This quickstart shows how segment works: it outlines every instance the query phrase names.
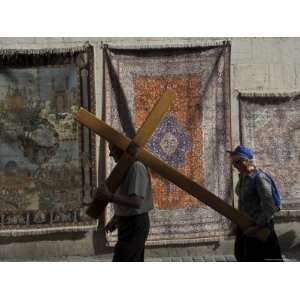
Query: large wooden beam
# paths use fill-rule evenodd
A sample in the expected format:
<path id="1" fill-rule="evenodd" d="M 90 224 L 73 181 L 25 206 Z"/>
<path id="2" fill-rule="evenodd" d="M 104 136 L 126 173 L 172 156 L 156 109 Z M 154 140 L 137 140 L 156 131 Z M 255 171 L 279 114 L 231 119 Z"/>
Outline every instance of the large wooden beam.
<path id="1" fill-rule="evenodd" d="M 106 180 L 106 184 L 109 190 L 114 193 L 118 188 L 131 165 L 135 160 L 135 151 L 137 146 L 142 147 L 146 144 L 148 140 L 152 135 L 157 126 L 164 115 L 165 114 L 176 97 L 175 92 L 166 90 L 155 104 L 147 118 L 139 129 L 132 141 L 128 139 L 124 139 L 120 148 L 123 152 L 118 162 Z M 108 140 L 113 144 L 117 146 L 116 142 L 111 142 L 119 139 L 119 135 L 116 131 L 112 131 L 107 127 L 103 125 L 102 121 L 100 122 L 92 118 L 90 113 L 81 107 L 79 112 L 74 114 L 74 117 L 83 124 L 88 124 L 88 128 L 98 128 L 98 134 Z M 105 202 L 93 203 L 87 211 L 89 215 L 96 218 L 103 214 L 104 210 L 107 205 Z"/>
<path id="2" fill-rule="evenodd" d="M 129 160 L 137 159 L 139 160 L 163 177 L 169 180 L 188 193 L 215 210 L 222 215 L 229 219 L 236 224 L 243 230 L 245 230 L 251 226 L 255 225 L 255 221 L 247 215 L 234 208 L 230 205 L 200 185 L 179 172 L 175 169 L 169 166 L 142 147 L 138 147 L 135 157 L 129 158 Z M 95 117 L 94 115 L 82 108 L 81 108 L 75 117 L 80 123 L 89 128 L 125 152 L 130 156 L 126 151 L 131 142 L 131 140 L 120 133 L 119 132 Z M 267 228 L 263 228 L 257 232 L 256 236 L 262 240 L 266 240 L 270 234 L 270 230 Z"/>

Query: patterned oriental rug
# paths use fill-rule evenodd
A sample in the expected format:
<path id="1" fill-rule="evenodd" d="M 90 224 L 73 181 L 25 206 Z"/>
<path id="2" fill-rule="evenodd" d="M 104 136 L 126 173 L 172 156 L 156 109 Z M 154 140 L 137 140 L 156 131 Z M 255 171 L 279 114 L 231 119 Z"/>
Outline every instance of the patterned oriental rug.
<path id="1" fill-rule="evenodd" d="M 119 49 L 108 46 L 104 47 L 105 70 L 104 89 L 105 113 L 106 121 L 115 128 L 132 138 L 136 131 L 142 124 L 158 99 L 167 88 L 176 91 L 176 99 L 156 130 L 146 146 L 148 150 L 165 162 L 187 176 L 205 187 L 226 201 L 231 203 L 231 172 L 228 158 L 225 151 L 231 148 L 229 91 L 230 45 L 226 43 L 221 43 L 217 45 L 195 46 L 163 49 Z M 200 241 L 218 240 L 228 234 L 229 222 L 225 218 L 155 173 L 151 171 L 155 208 L 151 213 L 151 230 L 148 240 L 148 245 L 158 245 L 182 243 L 194 243 Z M 107 173 L 112 170 L 114 163 L 109 157 L 106 150 Z M 107 238 L 109 246 L 116 242 L 116 234 L 109 234 Z M 109 206 L 105 216 L 110 219 L 114 210 Z"/>
<path id="2" fill-rule="evenodd" d="M 95 168 L 92 162 L 94 154 L 92 145 L 94 138 L 89 136 L 88 132 L 81 129 L 73 119 L 72 112 L 78 109 L 81 104 L 94 112 L 93 92 L 89 87 L 89 81 L 94 79 L 90 76 L 93 66 L 93 48 L 86 46 L 68 49 L 18 50 L 0 50 L 0 209 L 0 235 L 24 235 L 41 234 L 58 231 L 77 231 L 95 228 L 96 222 L 87 217 L 82 203 L 90 198 L 90 194 L 95 178 Z M 91 95 L 83 101 L 81 97 Z M 86 102 L 89 97 L 91 102 Z"/>
<path id="3" fill-rule="evenodd" d="M 300 166 L 300 93 L 284 93 L 272 94 L 248 93 L 246 94 L 240 94 L 239 98 L 240 102 L 240 129 L 242 142 L 253 148 L 255 155 L 257 166 L 271 174 L 277 184 L 282 197 L 282 208 L 288 210 L 300 209 L 300 184 L 299 180 Z"/>

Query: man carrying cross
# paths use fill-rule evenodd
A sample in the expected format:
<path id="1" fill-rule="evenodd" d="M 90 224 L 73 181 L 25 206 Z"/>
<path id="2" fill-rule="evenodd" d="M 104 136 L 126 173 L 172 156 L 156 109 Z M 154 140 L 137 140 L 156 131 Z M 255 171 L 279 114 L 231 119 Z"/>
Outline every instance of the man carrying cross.
<path id="1" fill-rule="evenodd" d="M 237 224 L 243 232 L 256 224 L 254 219 L 243 212 L 236 209 L 209 191 L 174 168 L 168 165 L 145 149 L 144 147 L 173 100 L 175 99 L 176 94 L 172 91 L 165 91 L 155 105 L 133 139 L 126 137 L 86 110 L 81 108 L 74 116 L 77 121 L 89 128 L 102 137 L 121 150 L 122 153 L 115 167 L 110 174 L 106 181 L 107 188 L 111 193 L 108 192 L 107 201 L 93 201 L 94 205 L 91 205 L 90 216 L 97 218 L 103 213 L 107 202 L 111 201 L 117 203 L 121 198 L 111 195 L 116 191 L 127 175 L 132 165 L 138 161 L 155 171 L 160 175 L 213 209 Z M 254 234 L 257 238 L 263 241 L 268 239 L 271 232 L 269 228 L 264 227 L 257 230 Z M 106 188 L 103 188 L 98 191 L 105 190 Z M 132 201 L 130 201 L 130 205 L 132 208 Z M 135 196 L 130 194 L 126 196 Z"/>
<path id="2" fill-rule="evenodd" d="M 95 201 L 101 201 L 112 202 L 114 206 L 114 215 L 104 228 L 108 233 L 118 229 L 118 240 L 114 250 L 113 262 L 136 261 L 143 262 L 145 245 L 149 232 L 150 225 L 148 212 L 153 208 L 153 203 L 151 187 L 150 176 L 148 169 L 140 161 L 135 161 L 130 167 L 121 184 L 116 193 L 111 193 L 105 184 L 101 185 L 97 190 L 95 196 Z M 123 151 L 109 143 L 110 154 L 117 163 L 119 161 Z"/>

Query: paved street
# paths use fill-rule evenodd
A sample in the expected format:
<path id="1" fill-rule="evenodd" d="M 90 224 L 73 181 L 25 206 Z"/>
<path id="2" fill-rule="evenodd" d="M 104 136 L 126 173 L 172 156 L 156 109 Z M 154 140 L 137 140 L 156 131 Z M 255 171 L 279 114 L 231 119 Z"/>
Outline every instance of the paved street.
<path id="1" fill-rule="evenodd" d="M 192 256 L 170 257 L 163 257 L 159 258 L 155 257 L 156 258 L 146 257 L 145 260 L 147 262 L 236 262 L 234 255 L 214 255 L 210 256 L 206 255 L 204 256 Z M 27 258 L 21 259 L 22 258 L 16 259 L 0 259 L 0 261 L 13 262 L 31 261 L 48 262 L 109 262 L 113 259 L 111 254 L 107 254 L 106 255 L 82 257 L 80 256 L 59 257 L 54 257 L 35 259 L 25 259 Z M 284 256 L 284 262 L 295 262 L 300 261 L 300 257 L 290 257 Z"/>

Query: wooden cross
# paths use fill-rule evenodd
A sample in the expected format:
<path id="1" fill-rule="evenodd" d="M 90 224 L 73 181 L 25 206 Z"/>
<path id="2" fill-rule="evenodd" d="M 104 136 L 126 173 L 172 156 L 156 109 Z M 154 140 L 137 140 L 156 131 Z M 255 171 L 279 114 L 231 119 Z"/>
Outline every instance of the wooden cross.
<path id="1" fill-rule="evenodd" d="M 106 181 L 107 186 L 110 191 L 114 193 L 118 188 L 132 163 L 137 160 L 142 162 L 160 175 L 179 187 L 230 220 L 237 225 L 244 231 L 250 227 L 255 225 L 255 221 L 247 215 L 236 209 L 200 185 L 179 172 L 162 161 L 148 151 L 144 147 L 173 100 L 175 99 L 175 92 L 171 91 L 166 91 L 157 102 L 145 121 L 138 131 L 135 137 L 131 140 L 96 117 L 91 113 L 83 108 L 80 108 L 78 112 L 74 114 L 74 118 L 83 125 L 87 127 L 100 136 L 123 151 L 123 154 Z M 271 232 L 268 228 L 263 228 L 257 232 L 256 237 L 262 240 L 266 240 Z M 104 210 L 107 203 L 98 200 L 98 205 L 96 213 L 98 217 Z"/>

